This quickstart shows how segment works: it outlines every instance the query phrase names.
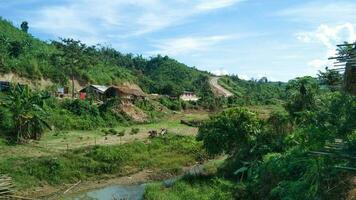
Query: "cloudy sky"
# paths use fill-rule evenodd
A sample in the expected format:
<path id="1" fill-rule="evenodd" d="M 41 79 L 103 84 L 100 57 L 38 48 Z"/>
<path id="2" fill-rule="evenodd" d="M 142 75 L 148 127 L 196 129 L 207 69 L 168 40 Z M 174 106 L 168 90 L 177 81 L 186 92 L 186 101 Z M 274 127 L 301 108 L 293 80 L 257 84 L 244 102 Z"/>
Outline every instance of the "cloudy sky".
<path id="1" fill-rule="evenodd" d="M 139 54 L 149 57 L 157 54 L 168 55 L 191 66 L 217 73 L 237 74 L 241 77 L 246 79 L 266 76 L 271 80 L 279 80 L 284 81 L 301 75 L 314 75 L 328 64 L 327 58 L 335 53 L 335 45 L 344 41 L 356 41 L 356 0 L 198 0 L 50 0 L 0 0 L 0 15 L 17 26 L 24 20 L 29 21 L 30 34 L 45 40 L 50 40 L 68 37 L 78 39 L 88 44 L 95 44 L 99 43 L 114 47 L 121 52 Z"/>

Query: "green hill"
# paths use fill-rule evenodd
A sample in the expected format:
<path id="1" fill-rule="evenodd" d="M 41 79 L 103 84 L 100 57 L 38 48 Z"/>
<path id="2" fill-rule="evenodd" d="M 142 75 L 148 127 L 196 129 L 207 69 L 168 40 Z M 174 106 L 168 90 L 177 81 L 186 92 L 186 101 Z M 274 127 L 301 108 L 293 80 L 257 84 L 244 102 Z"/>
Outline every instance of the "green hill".
<path id="1" fill-rule="evenodd" d="M 242 102 L 249 104 L 277 104 L 285 98 L 285 83 L 279 82 L 269 82 L 264 78 L 258 81 L 248 80 L 250 81 L 243 80 L 238 78 L 238 76 L 233 75 L 229 76 L 226 76 L 219 79 L 219 84 L 226 88 L 234 94 L 237 101 L 241 103 Z"/>
<path id="2" fill-rule="evenodd" d="M 75 79 L 83 83 L 109 84 L 119 84 L 123 82 L 131 82 L 139 84 L 146 92 L 175 95 L 180 93 L 184 90 L 198 91 L 200 87 L 199 82 L 209 73 L 197 70 L 166 56 L 163 57 L 159 55 L 148 59 L 139 55 L 135 56 L 131 54 L 124 54 L 112 48 L 106 47 L 100 45 L 94 46 L 89 46 L 73 39 L 63 39 L 59 41 L 44 42 L 15 27 L 9 22 L 0 18 L 0 74 L 12 73 L 31 79 L 37 79 L 46 78 L 59 85 L 64 85 L 69 84 L 69 80 L 73 75 Z"/>

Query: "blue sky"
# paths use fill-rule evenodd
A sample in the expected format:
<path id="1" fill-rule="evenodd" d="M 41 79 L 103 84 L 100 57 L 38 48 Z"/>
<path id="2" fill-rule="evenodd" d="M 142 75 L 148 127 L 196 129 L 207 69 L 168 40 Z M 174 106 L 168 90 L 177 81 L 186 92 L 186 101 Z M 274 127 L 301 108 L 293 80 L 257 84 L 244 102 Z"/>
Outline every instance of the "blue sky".
<path id="1" fill-rule="evenodd" d="M 147 57 L 159 54 L 168 55 L 190 66 L 220 74 L 236 74 L 245 79 L 256 78 L 266 76 L 271 80 L 279 80 L 284 81 L 298 76 L 309 75 L 314 75 L 326 65 L 330 64 L 327 58 L 335 53 L 335 45 L 344 41 L 356 41 L 356 1 L 352 0 L 345 1 L 331 0 L 160 0 L 13 0 L 0 0 L 0 16 L 11 21 L 17 26 L 24 20 L 29 21 L 30 34 L 45 40 L 52 40 L 61 37 L 69 37 L 79 39 L 88 44 L 95 44 L 99 43 L 111 46 L 122 52 L 128 53 L 141 54 Z"/>

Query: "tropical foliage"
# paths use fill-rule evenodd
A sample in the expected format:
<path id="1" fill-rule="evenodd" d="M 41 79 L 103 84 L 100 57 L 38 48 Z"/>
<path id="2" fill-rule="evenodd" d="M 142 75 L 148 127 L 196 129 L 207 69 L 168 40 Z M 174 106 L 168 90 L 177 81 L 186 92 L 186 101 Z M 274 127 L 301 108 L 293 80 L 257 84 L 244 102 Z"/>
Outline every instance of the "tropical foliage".
<path id="1" fill-rule="evenodd" d="M 240 189 L 236 189 L 235 194 L 245 194 L 245 196 L 235 196 L 239 199 L 330 199 L 341 198 L 340 194 L 345 195 L 346 187 L 342 184 L 353 172 L 344 169 L 353 168 L 355 163 L 344 155 L 345 151 L 351 156 L 355 149 L 355 135 L 356 97 L 338 91 L 322 90 L 316 80 L 310 77 L 302 77 L 289 81 L 286 87 L 287 100 L 285 107 L 287 112 L 273 114 L 266 121 L 257 119 L 254 114 L 245 109 L 237 108 L 224 111 L 204 123 L 199 130 L 198 139 L 203 141 L 204 146 L 208 152 L 215 154 L 225 153 L 229 156 L 220 172 L 232 180 L 239 180 L 235 185 L 240 185 Z M 337 145 L 336 140 L 344 141 L 345 145 L 340 144 L 339 150 L 328 150 L 328 154 L 318 154 L 331 146 Z"/>
<path id="2" fill-rule="evenodd" d="M 49 98 L 48 94 L 43 92 L 31 92 L 28 87 L 24 86 L 17 85 L 12 88 L 7 96 L 3 100 L 3 112 L 9 114 L 2 117 L 4 121 L 10 122 L 11 119 L 13 123 L 5 125 L 9 131 L 9 136 L 12 140 L 16 140 L 18 142 L 24 142 L 30 139 L 38 140 L 44 132 L 46 128 L 51 129 L 49 124 L 46 121 L 47 114 L 44 105 L 45 99 Z"/>

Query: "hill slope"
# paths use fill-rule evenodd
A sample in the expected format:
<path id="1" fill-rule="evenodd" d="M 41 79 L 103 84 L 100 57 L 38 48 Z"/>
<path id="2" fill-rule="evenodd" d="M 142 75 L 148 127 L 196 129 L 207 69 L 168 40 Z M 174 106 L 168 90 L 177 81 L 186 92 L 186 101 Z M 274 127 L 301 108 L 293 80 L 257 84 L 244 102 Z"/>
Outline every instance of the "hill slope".
<path id="1" fill-rule="evenodd" d="M 131 82 L 138 83 L 147 93 L 159 93 L 163 94 L 176 95 L 185 90 L 199 91 L 201 87 L 198 82 L 208 76 L 208 73 L 197 70 L 168 57 L 157 56 L 148 59 L 130 54 L 123 54 L 112 48 L 101 46 L 88 46 L 78 41 L 70 39 L 63 39 L 59 41 L 44 42 L 15 27 L 9 22 L 0 18 L 0 74 L 13 73 L 21 77 L 25 77 L 33 80 L 48 79 L 54 83 L 60 85 L 67 85 L 69 80 L 73 75 L 76 80 L 85 84 L 90 83 L 114 85 L 126 82 Z"/>

